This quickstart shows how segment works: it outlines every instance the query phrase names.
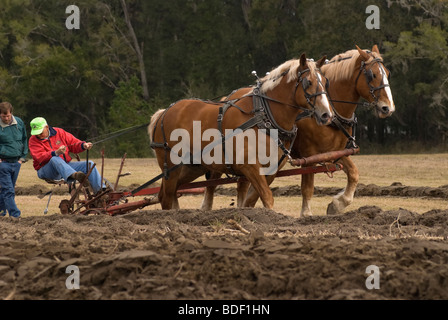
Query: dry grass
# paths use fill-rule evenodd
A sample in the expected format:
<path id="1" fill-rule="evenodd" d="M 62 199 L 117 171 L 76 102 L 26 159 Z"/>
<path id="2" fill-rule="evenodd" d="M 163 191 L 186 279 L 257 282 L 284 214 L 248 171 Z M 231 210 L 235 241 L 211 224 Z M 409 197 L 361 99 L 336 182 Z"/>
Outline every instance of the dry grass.
<path id="1" fill-rule="evenodd" d="M 404 185 L 411 186 L 420 186 L 437 187 L 448 184 L 448 154 L 431 154 L 429 155 L 359 155 L 352 157 L 360 170 L 360 183 L 367 184 L 375 184 L 381 186 L 388 186 L 395 182 L 400 182 Z M 376 205 L 385 210 L 391 210 L 402 208 L 422 213 L 432 209 L 448 209 L 448 202 L 442 199 L 403 198 L 394 197 L 360 197 L 355 199 L 353 203 L 347 210 L 352 210 L 367 205 Z M 154 159 L 126 159 L 122 172 L 131 172 L 130 176 L 122 177 L 119 182 L 120 186 L 141 185 L 160 173 L 160 169 Z M 39 199 L 35 196 L 17 196 L 16 201 L 22 212 L 22 216 L 42 215 L 49 198 Z M 301 206 L 301 197 L 276 197 L 274 210 L 290 215 L 297 216 Z M 23 165 L 18 179 L 17 186 L 28 187 L 35 185 L 44 185 L 48 188 L 52 187 L 36 177 L 36 173 L 30 161 Z M 321 187 L 345 187 L 346 177 L 343 172 L 336 172 L 332 179 L 325 174 L 316 174 L 315 185 Z M 105 159 L 104 176 L 114 184 L 120 167 L 121 159 Z M 315 215 L 324 215 L 328 204 L 331 200 L 330 196 L 315 197 L 312 206 Z M 180 205 L 184 208 L 199 208 L 203 196 L 185 196 L 180 198 Z M 276 179 L 272 186 L 286 186 L 300 184 L 300 176 L 291 176 Z M 214 205 L 216 209 L 229 207 L 235 197 L 216 196 Z M 53 196 L 50 202 L 49 213 L 59 213 L 58 205 L 60 201 L 67 197 Z M 101 159 L 93 159 L 96 163 L 101 173 Z M 150 209 L 160 209 L 160 205 L 153 205 Z M 256 206 L 261 207 L 260 202 Z"/>

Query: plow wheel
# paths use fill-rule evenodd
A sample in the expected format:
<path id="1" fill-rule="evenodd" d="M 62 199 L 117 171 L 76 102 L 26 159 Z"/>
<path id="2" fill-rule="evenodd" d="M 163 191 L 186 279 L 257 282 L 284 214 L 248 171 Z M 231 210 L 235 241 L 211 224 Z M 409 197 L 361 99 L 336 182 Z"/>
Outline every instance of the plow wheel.
<path id="1" fill-rule="evenodd" d="M 85 186 L 80 184 L 78 187 L 74 187 L 70 192 L 71 196 L 70 200 L 65 199 L 60 202 L 59 207 L 61 214 L 71 214 L 78 213 L 79 209 L 83 207 L 84 204 L 90 200 L 92 196 L 93 191 L 89 183 Z"/>
<path id="2" fill-rule="evenodd" d="M 73 212 L 73 204 L 68 200 L 65 199 L 60 202 L 59 207 L 61 214 L 72 214 Z"/>

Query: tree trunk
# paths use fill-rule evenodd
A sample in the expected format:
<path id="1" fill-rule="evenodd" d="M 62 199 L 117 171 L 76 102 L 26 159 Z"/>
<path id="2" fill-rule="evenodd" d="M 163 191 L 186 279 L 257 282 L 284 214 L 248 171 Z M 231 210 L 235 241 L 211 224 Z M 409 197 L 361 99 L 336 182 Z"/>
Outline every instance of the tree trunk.
<path id="1" fill-rule="evenodd" d="M 127 25 L 134 44 L 134 49 L 136 53 L 139 64 L 141 77 L 141 83 L 143 91 L 143 97 L 147 102 L 149 99 L 149 93 L 146 74 L 144 61 L 143 56 L 143 42 L 140 48 L 140 46 L 130 19 L 127 7 L 125 0 L 120 0 L 124 12 L 125 20 Z"/>

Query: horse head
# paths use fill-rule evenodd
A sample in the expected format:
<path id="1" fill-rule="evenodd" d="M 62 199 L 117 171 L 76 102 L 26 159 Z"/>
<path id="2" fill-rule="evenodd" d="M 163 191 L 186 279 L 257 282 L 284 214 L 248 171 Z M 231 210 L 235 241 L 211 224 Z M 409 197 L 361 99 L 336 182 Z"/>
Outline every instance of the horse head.
<path id="1" fill-rule="evenodd" d="M 333 113 L 327 96 L 326 87 L 327 80 L 320 72 L 319 66 L 313 61 L 307 60 L 306 55 L 302 54 L 300 59 L 293 59 L 286 62 L 274 69 L 260 80 L 262 93 L 275 99 L 283 101 L 285 105 L 298 109 L 301 109 L 303 114 L 314 116 L 318 125 L 326 125 L 330 124 L 333 117 Z M 320 63 L 324 61 L 325 57 L 318 61 Z"/>
<path id="2" fill-rule="evenodd" d="M 318 62 L 306 59 L 306 55 L 302 54 L 300 58 L 300 63 L 297 72 L 296 97 L 295 96 L 296 102 L 300 105 L 307 105 L 311 107 L 314 113 L 314 117 L 318 125 L 330 125 L 333 116 L 326 90 L 328 84 L 327 79 L 321 74 L 320 67 L 326 62 L 326 56 L 322 57 Z"/>
<path id="3" fill-rule="evenodd" d="M 356 47 L 360 56 L 360 66 L 358 76 L 356 80 L 356 87 L 361 96 L 368 100 L 375 108 L 376 113 L 379 118 L 385 118 L 391 116 L 395 110 L 395 106 L 390 88 L 389 81 L 390 72 L 384 65 L 383 60 L 376 44 L 374 45 L 371 51 L 362 50 L 357 45 Z M 359 78 L 364 78 L 364 82 Z"/>

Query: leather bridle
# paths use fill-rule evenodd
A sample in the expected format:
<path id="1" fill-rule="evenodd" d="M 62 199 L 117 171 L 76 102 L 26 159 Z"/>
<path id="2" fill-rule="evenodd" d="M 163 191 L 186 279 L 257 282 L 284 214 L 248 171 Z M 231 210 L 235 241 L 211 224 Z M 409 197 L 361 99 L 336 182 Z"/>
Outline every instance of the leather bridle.
<path id="1" fill-rule="evenodd" d="M 368 70 L 366 66 L 376 63 L 379 65 L 380 72 L 382 73 L 381 68 L 381 64 L 386 71 L 387 69 L 384 65 L 383 61 L 379 58 L 374 58 L 373 60 L 367 63 L 364 61 L 361 62 L 361 66 L 357 77 L 355 82 L 355 86 L 357 86 L 357 83 L 359 78 L 362 72 L 364 74 L 367 84 L 369 88 L 369 91 L 371 95 L 374 100 L 371 104 L 372 105 L 377 105 L 379 97 L 374 93 L 377 91 L 390 86 L 389 84 L 385 84 L 382 79 L 381 84 L 382 85 L 380 85 L 376 87 L 372 86 L 371 83 L 374 79 L 374 75 L 372 69 L 372 65 Z M 388 76 L 389 78 L 390 76 L 390 71 Z"/>

